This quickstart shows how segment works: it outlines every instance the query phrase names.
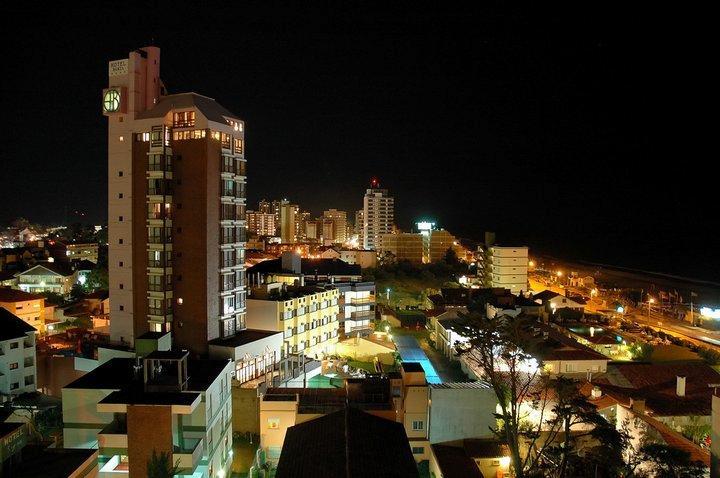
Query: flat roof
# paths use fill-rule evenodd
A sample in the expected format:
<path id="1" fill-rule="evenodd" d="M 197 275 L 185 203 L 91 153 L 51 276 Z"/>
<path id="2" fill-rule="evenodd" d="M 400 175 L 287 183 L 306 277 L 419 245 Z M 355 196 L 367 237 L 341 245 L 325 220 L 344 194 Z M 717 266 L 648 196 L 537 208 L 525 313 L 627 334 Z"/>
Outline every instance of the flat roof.
<path id="1" fill-rule="evenodd" d="M 190 406 L 195 402 L 200 395 L 198 392 L 147 392 L 131 389 L 113 392 L 98 403 L 105 404 L 145 405 L 179 405 Z"/>
<path id="2" fill-rule="evenodd" d="M 424 370 L 419 362 L 402 362 L 402 367 L 404 371 L 409 372 L 424 372 Z"/>
<path id="3" fill-rule="evenodd" d="M 40 446 L 27 445 L 22 451 L 23 459 L 22 464 L 12 471 L 11 476 L 18 478 L 35 478 L 41 476 L 47 478 L 65 478 L 72 475 L 92 457 L 98 453 L 98 449 L 76 449 L 44 448 Z"/>
<path id="4" fill-rule="evenodd" d="M 245 329 L 235 334 L 234 336 L 214 339 L 208 342 L 209 345 L 212 345 L 228 347 L 236 347 L 244 345 L 275 335 L 284 333 L 281 331 L 273 331 L 254 329 Z"/>
<path id="5" fill-rule="evenodd" d="M 136 375 L 134 368 L 136 362 L 134 358 L 113 358 L 64 387 L 70 389 L 92 389 L 119 390 L 128 387 L 142 388 L 144 386 L 142 372 Z M 217 360 L 203 359 L 199 360 L 188 359 L 188 374 L 189 378 L 188 391 L 205 391 L 229 363 L 228 360 Z"/>

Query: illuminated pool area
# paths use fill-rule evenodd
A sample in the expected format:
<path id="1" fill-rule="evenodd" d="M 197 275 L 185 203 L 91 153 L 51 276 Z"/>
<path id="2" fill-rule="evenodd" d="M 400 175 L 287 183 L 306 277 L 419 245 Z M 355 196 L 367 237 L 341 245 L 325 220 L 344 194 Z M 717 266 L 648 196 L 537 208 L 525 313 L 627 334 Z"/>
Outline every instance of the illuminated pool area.
<path id="1" fill-rule="evenodd" d="M 442 382 L 436 370 L 427 356 L 420 346 L 416 338 L 412 336 L 397 335 L 394 339 L 398 352 L 403 362 L 418 362 L 423 369 L 428 383 L 438 384 Z"/>

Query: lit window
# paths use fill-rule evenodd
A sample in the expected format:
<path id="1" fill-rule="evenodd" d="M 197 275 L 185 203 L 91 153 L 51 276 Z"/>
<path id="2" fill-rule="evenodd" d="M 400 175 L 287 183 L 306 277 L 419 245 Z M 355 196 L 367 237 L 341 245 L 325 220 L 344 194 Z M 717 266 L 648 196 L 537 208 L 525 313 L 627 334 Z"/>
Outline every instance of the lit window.
<path id="1" fill-rule="evenodd" d="M 279 429 L 279 418 L 269 418 L 267 422 L 268 422 L 268 429 Z"/>
<path id="2" fill-rule="evenodd" d="M 413 421 L 412 425 L 412 429 L 415 431 L 419 431 L 424 430 L 424 422 L 421 420 L 417 421 Z"/>
<path id="3" fill-rule="evenodd" d="M 185 111 L 183 112 L 175 112 L 173 118 L 173 127 L 191 127 L 195 125 L 195 111 Z"/>
<path id="4" fill-rule="evenodd" d="M 181 305 L 183 304 L 183 298 L 178 298 L 177 301 L 178 304 Z"/>

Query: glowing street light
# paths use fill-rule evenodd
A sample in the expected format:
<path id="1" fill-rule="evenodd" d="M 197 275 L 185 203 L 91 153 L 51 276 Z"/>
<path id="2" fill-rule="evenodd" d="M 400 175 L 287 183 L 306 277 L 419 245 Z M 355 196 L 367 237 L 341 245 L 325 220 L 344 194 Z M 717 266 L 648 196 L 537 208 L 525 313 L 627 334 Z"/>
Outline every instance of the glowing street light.
<path id="1" fill-rule="evenodd" d="M 386 298 L 389 304 L 390 298 L 390 293 L 391 289 L 389 288 L 387 288 L 386 291 Z"/>
<path id="2" fill-rule="evenodd" d="M 655 301 L 655 299 L 651 297 L 649 297 L 648 300 L 648 318 L 650 317 L 651 311 L 651 306 Z"/>

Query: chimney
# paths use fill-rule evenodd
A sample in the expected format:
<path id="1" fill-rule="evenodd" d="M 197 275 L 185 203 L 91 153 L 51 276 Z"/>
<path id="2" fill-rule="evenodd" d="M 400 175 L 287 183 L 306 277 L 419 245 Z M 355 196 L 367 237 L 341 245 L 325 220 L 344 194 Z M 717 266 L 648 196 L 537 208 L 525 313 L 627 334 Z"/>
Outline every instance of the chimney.
<path id="1" fill-rule="evenodd" d="M 686 377 L 684 376 L 677 376 L 676 387 L 676 393 L 678 397 L 683 397 L 685 396 L 686 388 Z"/>
<path id="2" fill-rule="evenodd" d="M 637 413 L 644 414 L 645 410 L 645 400 L 643 399 L 636 399 L 630 398 L 630 409 Z"/>

